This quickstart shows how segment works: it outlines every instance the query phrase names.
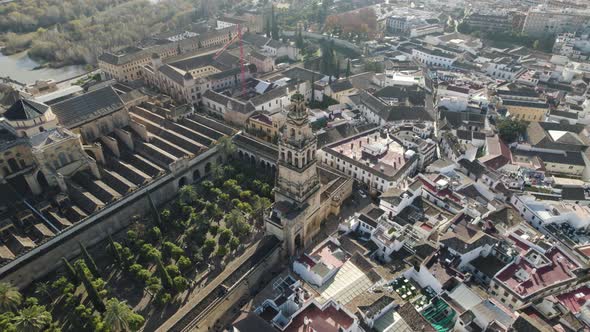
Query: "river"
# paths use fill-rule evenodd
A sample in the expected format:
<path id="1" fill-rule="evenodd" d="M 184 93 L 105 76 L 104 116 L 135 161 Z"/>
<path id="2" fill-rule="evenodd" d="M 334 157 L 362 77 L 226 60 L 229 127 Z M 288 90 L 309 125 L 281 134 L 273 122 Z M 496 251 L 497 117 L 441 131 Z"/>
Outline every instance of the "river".
<path id="1" fill-rule="evenodd" d="M 85 73 L 84 66 L 67 66 L 60 68 L 45 68 L 34 70 L 40 64 L 29 58 L 26 52 L 22 52 L 16 54 L 7 56 L 0 53 L 0 77 L 6 77 L 8 76 L 17 81 L 28 84 L 33 83 L 37 80 L 45 80 L 52 79 L 56 81 L 62 81 Z"/>

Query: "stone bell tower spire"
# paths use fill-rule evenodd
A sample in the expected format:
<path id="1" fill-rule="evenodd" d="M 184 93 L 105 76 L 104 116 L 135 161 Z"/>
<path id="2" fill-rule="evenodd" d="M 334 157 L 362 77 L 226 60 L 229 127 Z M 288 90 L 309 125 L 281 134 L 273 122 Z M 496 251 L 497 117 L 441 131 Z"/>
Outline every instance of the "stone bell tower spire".
<path id="1" fill-rule="evenodd" d="M 298 93 L 292 97 L 285 128 L 279 143 L 279 161 L 277 187 L 277 195 L 289 198 L 293 201 L 299 204 L 304 203 L 309 196 L 319 189 L 319 179 L 316 164 L 316 160 L 315 155 L 317 147 L 317 139 L 313 133 L 307 114 L 304 96 Z"/>
<path id="2" fill-rule="evenodd" d="M 290 256 L 296 255 L 312 242 L 313 236 L 318 233 L 320 226 L 319 218 L 320 200 L 320 182 L 316 160 L 317 139 L 312 130 L 307 114 L 304 96 L 298 93 L 292 97 L 288 112 L 286 124 L 278 143 L 279 151 L 277 182 L 275 189 L 275 201 L 272 214 L 265 221 L 267 231 L 283 241 L 286 254 Z"/>

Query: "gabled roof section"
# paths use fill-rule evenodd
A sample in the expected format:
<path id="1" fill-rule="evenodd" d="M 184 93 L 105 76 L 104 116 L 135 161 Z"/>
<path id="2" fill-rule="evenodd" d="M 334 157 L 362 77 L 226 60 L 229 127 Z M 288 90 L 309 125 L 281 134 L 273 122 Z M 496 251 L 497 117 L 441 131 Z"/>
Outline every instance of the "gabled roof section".
<path id="1" fill-rule="evenodd" d="M 124 107 L 124 103 L 111 86 L 108 86 L 61 102 L 53 105 L 53 110 L 61 124 L 67 127 L 72 127 L 81 124 L 117 111 Z"/>
<path id="2" fill-rule="evenodd" d="M 215 92 L 211 90 L 206 90 L 203 97 L 225 106 L 230 106 L 232 111 L 233 111 L 245 114 L 255 111 L 254 107 L 250 101 L 246 102 L 243 102 L 220 93 Z"/>
<path id="3" fill-rule="evenodd" d="M 333 92 L 336 93 L 349 90 L 354 88 L 351 83 L 348 79 L 343 79 L 345 80 L 340 80 L 331 84 L 330 87 Z"/>

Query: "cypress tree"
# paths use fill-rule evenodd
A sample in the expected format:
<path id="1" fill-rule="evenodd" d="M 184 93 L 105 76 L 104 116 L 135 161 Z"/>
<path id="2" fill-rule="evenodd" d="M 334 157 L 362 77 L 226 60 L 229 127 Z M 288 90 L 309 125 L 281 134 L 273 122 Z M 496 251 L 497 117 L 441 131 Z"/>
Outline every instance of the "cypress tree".
<path id="1" fill-rule="evenodd" d="M 93 259 L 82 244 L 81 242 L 78 242 L 80 247 L 82 251 L 83 257 L 85 262 L 92 274 L 96 277 L 100 277 L 100 274 L 98 268 Z"/>
<path id="2" fill-rule="evenodd" d="M 269 17 L 266 21 L 266 37 L 269 38 L 271 37 L 271 22 Z"/>
<path id="3" fill-rule="evenodd" d="M 100 297 L 98 292 L 84 271 L 82 265 L 77 265 L 78 273 L 83 283 L 88 294 L 89 298 L 93 304 L 96 310 L 102 313 L 105 312 L 105 307 L 104 303 Z"/>
<path id="4" fill-rule="evenodd" d="M 335 76 L 337 80 L 340 78 L 340 61 L 338 58 L 335 70 Z"/>
<path id="5" fill-rule="evenodd" d="M 278 41 L 280 38 L 279 34 L 279 30 L 275 14 L 274 10 L 274 6 L 273 4 L 271 8 L 272 26 L 272 31 L 271 29 L 272 39 L 273 39 Z"/>
<path id="6" fill-rule="evenodd" d="M 315 89 L 314 85 L 315 79 L 315 73 L 312 74 L 311 87 L 311 102 L 315 102 Z"/>
<path id="7" fill-rule="evenodd" d="M 79 281 L 79 279 L 75 270 L 73 267 L 65 257 L 62 257 L 62 261 L 66 269 L 67 275 L 68 273 L 69 278 L 72 283 L 77 284 Z"/>
<path id="8" fill-rule="evenodd" d="M 346 74 L 347 79 L 351 74 L 351 64 L 350 59 L 348 59 L 347 63 Z"/>
<path id="9" fill-rule="evenodd" d="M 124 264 L 121 254 L 117 248 L 116 247 L 111 235 L 109 235 L 109 244 L 113 255 L 116 262 L 122 265 Z"/>
<path id="10" fill-rule="evenodd" d="M 304 45 L 304 42 L 302 34 L 302 29 L 300 28 L 299 27 L 296 39 L 296 47 L 300 49 L 303 49 Z"/>
<path id="11" fill-rule="evenodd" d="M 154 217 L 154 220 L 156 224 L 158 227 L 162 228 L 162 223 L 160 214 L 149 192 L 147 193 L 149 204 L 150 204 L 150 208 Z"/>
<path id="12" fill-rule="evenodd" d="M 169 290 L 172 290 L 174 286 L 173 283 L 172 279 L 169 274 L 167 270 L 166 270 L 160 257 L 159 256 L 156 258 L 157 268 L 158 270 L 164 287 Z"/>

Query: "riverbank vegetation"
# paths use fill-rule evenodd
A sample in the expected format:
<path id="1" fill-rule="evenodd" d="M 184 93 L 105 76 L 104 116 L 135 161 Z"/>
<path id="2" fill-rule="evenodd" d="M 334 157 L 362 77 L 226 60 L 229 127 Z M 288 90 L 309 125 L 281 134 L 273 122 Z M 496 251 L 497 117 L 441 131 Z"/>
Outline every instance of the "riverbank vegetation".
<path id="1" fill-rule="evenodd" d="M 55 67 L 73 64 L 94 64 L 97 56 L 105 50 L 113 50 L 126 46 L 134 45 L 152 35 L 186 26 L 197 17 L 199 1 L 183 0 L 171 0 L 156 2 L 145 0 L 22 0 L 0 6 L 0 40 L 4 45 L 3 53 L 10 54 L 28 50 L 31 57 Z"/>

